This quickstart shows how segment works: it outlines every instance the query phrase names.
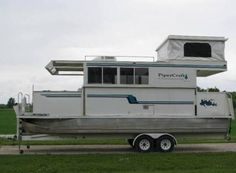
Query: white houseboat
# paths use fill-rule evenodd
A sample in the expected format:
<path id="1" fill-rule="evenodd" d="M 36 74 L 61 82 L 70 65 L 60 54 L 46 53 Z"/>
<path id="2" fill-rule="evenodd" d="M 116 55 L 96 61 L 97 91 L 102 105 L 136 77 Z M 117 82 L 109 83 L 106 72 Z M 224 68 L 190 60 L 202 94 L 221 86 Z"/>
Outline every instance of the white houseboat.
<path id="1" fill-rule="evenodd" d="M 23 98 L 21 103 L 15 106 L 18 123 L 18 138 L 21 139 L 26 136 L 38 135 L 59 136 L 89 136 L 116 137 L 121 136 L 128 139 L 130 145 L 139 151 L 150 151 L 156 148 L 162 151 L 172 151 L 177 142 L 178 136 L 191 136 L 226 137 L 229 133 L 231 120 L 234 116 L 231 95 L 225 92 L 197 92 L 197 77 L 207 77 L 227 70 L 227 63 L 224 56 L 224 47 L 226 39 L 221 37 L 181 36 L 171 35 L 157 48 L 157 60 L 149 61 L 145 61 L 145 57 L 141 58 L 142 61 L 118 61 L 119 57 L 111 56 L 97 56 L 90 60 L 79 61 L 61 60 L 52 60 L 45 68 L 53 75 L 74 75 L 83 76 L 84 85 L 77 91 L 33 91 L 33 108 L 32 112 L 27 112 L 26 98 Z"/>

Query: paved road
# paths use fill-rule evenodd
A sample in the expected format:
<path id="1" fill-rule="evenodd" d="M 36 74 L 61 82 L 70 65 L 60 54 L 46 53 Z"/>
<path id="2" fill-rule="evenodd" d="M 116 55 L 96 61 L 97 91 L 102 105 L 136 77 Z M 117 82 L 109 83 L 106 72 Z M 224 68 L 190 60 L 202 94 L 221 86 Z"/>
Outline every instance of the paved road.
<path id="1" fill-rule="evenodd" d="M 21 150 L 22 148 L 24 150 L 24 154 L 78 154 L 99 153 L 130 153 L 134 152 L 132 148 L 127 145 L 32 145 L 28 150 L 26 146 L 21 146 Z M 236 143 L 225 143 L 223 144 L 180 144 L 176 147 L 174 152 L 228 152 L 236 152 Z M 0 146 L 0 155 L 9 154 L 7 155 L 12 155 L 19 154 L 18 146 L 10 146 L 2 145 L 4 146 Z"/>

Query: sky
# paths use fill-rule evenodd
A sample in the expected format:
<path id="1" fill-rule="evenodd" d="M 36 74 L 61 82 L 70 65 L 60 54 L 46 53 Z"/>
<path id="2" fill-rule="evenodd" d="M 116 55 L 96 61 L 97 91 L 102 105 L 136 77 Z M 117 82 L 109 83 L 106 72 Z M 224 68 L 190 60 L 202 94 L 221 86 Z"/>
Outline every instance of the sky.
<path id="1" fill-rule="evenodd" d="M 82 77 L 56 76 L 51 76 L 44 68 L 50 60 L 54 59 L 77 60 L 83 60 L 85 55 L 121 55 L 156 56 L 155 50 L 168 35 L 189 35 L 212 36 L 223 36 L 230 39 L 226 42 L 225 54 L 228 65 L 228 71 L 205 78 L 198 79 L 198 85 L 204 88 L 213 87 L 217 87 L 221 90 L 236 91 L 236 9 L 236 1 L 232 0 L 49 0 L 0 0 L 0 103 L 6 103 L 10 97 L 17 98 L 18 91 L 31 94 L 34 85 L 34 90 L 77 90 L 82 84 Z"/>

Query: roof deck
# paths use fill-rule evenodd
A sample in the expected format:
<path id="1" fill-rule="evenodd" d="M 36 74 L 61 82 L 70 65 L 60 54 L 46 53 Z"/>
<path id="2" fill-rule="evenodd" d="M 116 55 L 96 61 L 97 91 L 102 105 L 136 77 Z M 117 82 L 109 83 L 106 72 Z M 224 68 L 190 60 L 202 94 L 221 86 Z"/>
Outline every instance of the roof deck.
<path id="1" fill-rule="evenodd" d="M 224 56 L 224 46 L 227 39 L 223 37 L 190 36 L 170 35 L 157 49 L 157 58 L 149 56 L 111 56 L 101 55 L 103 56 L 91 55 L 85 56 L 84 60 L 52 60 L 45 68 L 53 75 L 84 75 L 85 67 L 93 66 L 112 67 L 160 67 L 183 68 L 194 68 L 197 72 L 197 76 L 207 76 L 226 71 L 227 69 L 227 63 Z"/>

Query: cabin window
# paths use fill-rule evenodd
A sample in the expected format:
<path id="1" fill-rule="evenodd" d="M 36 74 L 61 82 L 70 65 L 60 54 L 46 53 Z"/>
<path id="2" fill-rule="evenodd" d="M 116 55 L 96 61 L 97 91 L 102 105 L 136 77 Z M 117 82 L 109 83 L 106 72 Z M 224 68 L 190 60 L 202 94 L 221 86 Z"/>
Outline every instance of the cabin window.
<path id="1" fill-rule="evenodd" d="M 117 82 L 117 68 L 103 68 L 103 83 L 106 84 L 116 84 Z"/>
<path id="2" fill-rule="evenodd" d="M 102 68 L 98 67 L 88 67 L 88 83 L 92 84 L 101 83 L 102 83 Z"/>
<path id="3" fill-rule="evenodd" d="M 148 68 L 135 68 L 135 84 L 148 84 L 148 79 L 149 75 Z"/>
<path id="4" fill-rule="evenodd" d="M 187 57 L 211 57 L 211 46 L 207 43 L 185 43 L 184 46 L 184 56 Z"/>
<path id="5" fill-rule="evenodd" d="M 132 68 L 120 68 L 120 84 L 134 84 L 134 69 Z"/>

